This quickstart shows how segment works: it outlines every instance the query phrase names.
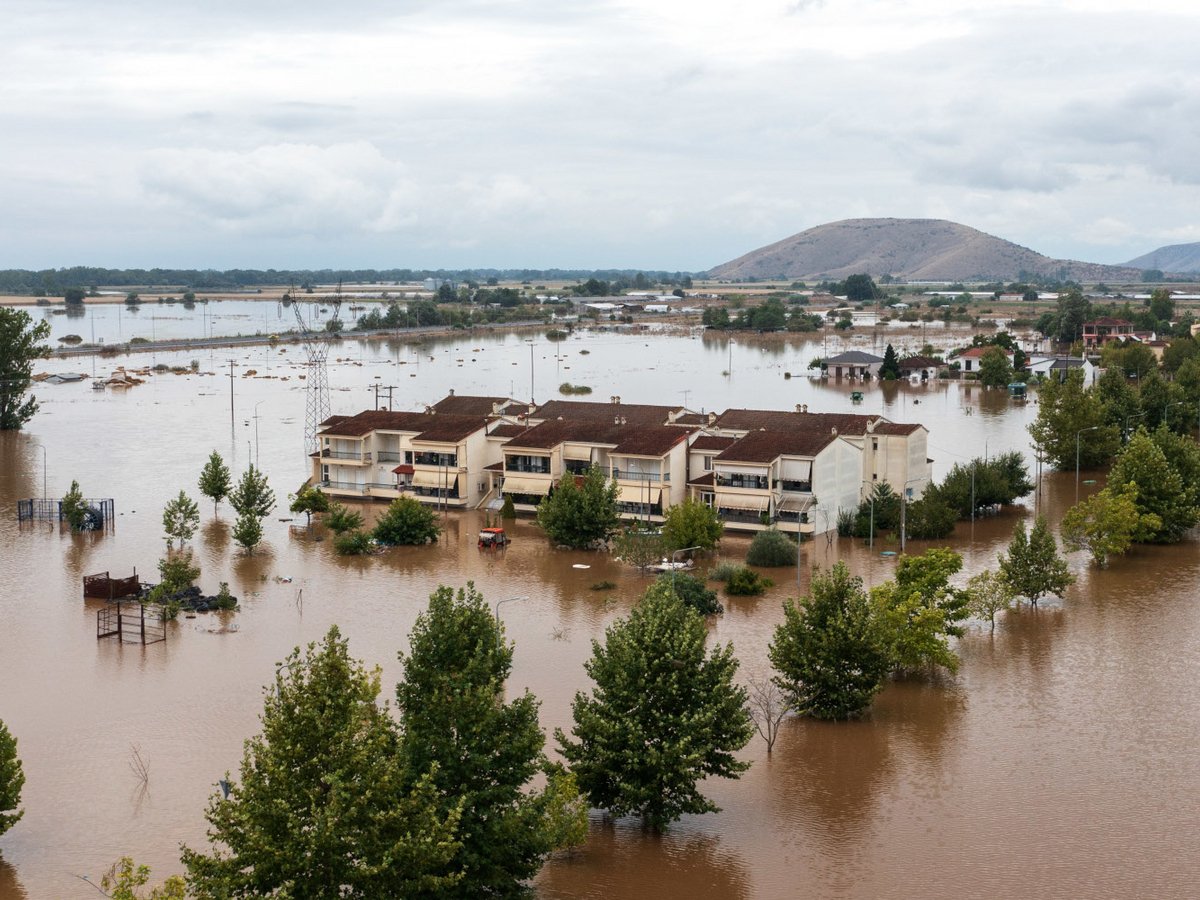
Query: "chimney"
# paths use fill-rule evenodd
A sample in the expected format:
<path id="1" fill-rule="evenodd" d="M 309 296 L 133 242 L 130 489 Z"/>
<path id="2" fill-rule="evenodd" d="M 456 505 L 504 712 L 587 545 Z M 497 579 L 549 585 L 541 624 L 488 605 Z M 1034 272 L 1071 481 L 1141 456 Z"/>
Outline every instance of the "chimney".
<path id="1" fill-rule="evenodd" d="M 449 390 L 449 396 L 452 397 L 455 395 L 455 391 L 452 387 Z"/>
<path id="2" fill-rule="evenodd" d="M 621 400 L 620 395 L 612 395 L 610 398 L 610 402 L 615 405 L 616 404 L 620 404 Z"/>
<path id="3" fill-rule="evenodd" d="M 876 419 L 870 419 L 867 423 L 867 433 L 871 434 L 874 432 L 877 421 Z"/>
<path id="4" fill-rule="evenodd" d="M 838 432 L 837 428 L 836 427 L 832 427 L 831 429 L 831 433 L 833 436 L 837 436 Z"/>

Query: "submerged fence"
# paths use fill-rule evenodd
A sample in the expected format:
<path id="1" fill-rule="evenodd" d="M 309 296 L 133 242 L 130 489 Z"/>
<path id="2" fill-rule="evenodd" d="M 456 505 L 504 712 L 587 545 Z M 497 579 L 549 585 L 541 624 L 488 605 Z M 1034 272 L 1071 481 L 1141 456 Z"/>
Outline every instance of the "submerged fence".
<path id="1" fill-rule="evenodd" d="M 64 521 L 63 500 L 56 498 L 34 498 L 17 501 L 17 515 L 19 523 L 41 520 L 42 521 Z M 102 499 L 88 499 L 84 501 L 87 508 L 87 512 L 84 530 L 96 530 L 112 528 L 115 521 L 115 501 L 109 497 Z"/>

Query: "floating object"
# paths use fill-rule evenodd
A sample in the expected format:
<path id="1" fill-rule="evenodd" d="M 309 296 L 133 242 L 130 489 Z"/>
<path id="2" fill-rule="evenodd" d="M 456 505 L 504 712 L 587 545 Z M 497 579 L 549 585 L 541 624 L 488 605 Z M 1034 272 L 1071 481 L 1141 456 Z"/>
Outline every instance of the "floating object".
<path id="1" fill-rule="evenodd" d="M 897 555 L 895 551 L 887 550 L 881 552 L 880 556 L 887 557 L 891 557 Z"/>
<path id="2" fill-rule="evenodd" d="M 590 569 L 590 565 L 577 563 L 572 565 L 572 569 Z"/>

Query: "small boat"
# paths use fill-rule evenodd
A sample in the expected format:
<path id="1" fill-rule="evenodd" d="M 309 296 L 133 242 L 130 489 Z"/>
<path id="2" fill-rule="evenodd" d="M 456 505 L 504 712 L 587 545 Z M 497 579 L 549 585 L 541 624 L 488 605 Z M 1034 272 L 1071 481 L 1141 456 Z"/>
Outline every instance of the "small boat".
<path id="1" fill-rule="evenodd" d="M 490 549 L 504 547 L 510 542 L 503 528 L 494 527 L 482 528 L 478 537 L 478 545 L 479 549 Z"/>

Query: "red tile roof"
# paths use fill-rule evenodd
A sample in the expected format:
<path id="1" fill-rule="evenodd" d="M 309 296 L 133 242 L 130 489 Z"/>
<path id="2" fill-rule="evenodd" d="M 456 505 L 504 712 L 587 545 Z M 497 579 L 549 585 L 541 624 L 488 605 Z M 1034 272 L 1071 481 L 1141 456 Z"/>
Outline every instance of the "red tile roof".
<path id="1" fill-rule="evenodd" d="M 1084 323 L 1083 327 L 1086 328 L 1089 326 L 1106 326 L 1110 327 L 1125 326 L 1132 327 L 1133 323 L 1127 320 L 1111 317 L 1101 317 L 1094 320 Z"/>
<path id="2" fill-rule="evenodd" d="M 548 450 L 565 442 L 571 442 L 607 445 L 612 453 L 647 456 L 662 456 L 677 444 L 687 440 L 688 431 L 672 426 L 631 424 L 619 425 L 608 422 L 567 421 L 551 420 L 527 429 L 506 444 L 509 449 L 531 449 Z"/>
<path id="3" fill-rule="evenodd" d="M 894 423 L 881 421 L 876 424 L 872 433 L 877 435 L 900 436 L 906 436 L 916 432 L 925 426 L 918 424 Z"/>
<path id="4" fill-rule="evenodd" d="M 692 450 L 703 451 L 720 451 L 726 449 L 738 439 L 734 437 L 711 435 L 701 435 L 695 439 L 690 446 Z"/>
<path id="5" fill-rule="evenodd" d="M 753 431 L 738 440 L 731 446 L 716 457 L 717 461 L 730 462 L 768 463 L 782 455 L 813 457 L 838 437 L 834 433 L 809 431 L 799 432 Z"/>
<path id="6" fill-rule="evenodd" d="M 318 433 L 323 436 L 337 437 L 362 438 L 377 430 L 415 433 L 415 440 L 438 442 L 457 442 L 474 432 L 485 427 L 487 421 L 481 417 L 380 410 L 368 410 L 353 416 L 332 416 Z"/>
<path id="7" fill-rule="evenodd" d="M 597 422 L 612 422 L 618 418 L 624 418 L 627 424 L 666 424 L 671 413 L 680 411 L 681 407 L 640 404 L 612 403 L 562 400 L 551 400 L 539 407 L 529 417 L 534 419 Z"/>
<path id="8" fill-rule="evenodd" d="M 516 403 L 511 398 L 503 397 L 473 396 L 465 395 L 450 395 L 436 402 L 431 408 L 437 414 L 465 415 L 482 417 L 492 415 L 496 406 Z"/>
<path id="9" fill-rule="evenodd" d="M 797 412 L 793 411 L 741 409 L 731 409 L 718 416 L 716 425 L 722 428 L 747 431 L 763 429 L 772 431 L 811 430 L 827 433 L 836 428 L 839 434 L 861 435 L 866 433 L 867 423 L 880 420 L 882 416 L 839 413 Z"/>

